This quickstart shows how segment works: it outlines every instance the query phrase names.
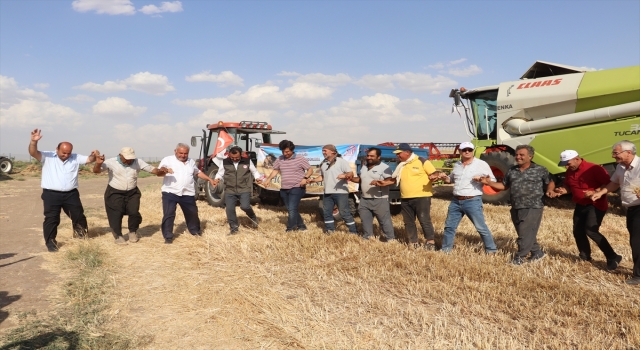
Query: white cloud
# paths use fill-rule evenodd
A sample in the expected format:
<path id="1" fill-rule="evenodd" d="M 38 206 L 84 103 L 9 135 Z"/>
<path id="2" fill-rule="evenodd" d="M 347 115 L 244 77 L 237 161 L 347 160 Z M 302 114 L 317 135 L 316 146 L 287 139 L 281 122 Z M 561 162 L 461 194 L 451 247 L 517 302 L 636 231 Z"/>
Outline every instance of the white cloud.
<path id="1" fill-rule="evenodd" d="M 452 68 L 448 70 L 448 73 L 455 76 L 462 77 L 466 77 L 479 74 L 483 72 L 481 68 L 476 65 L 471 65 L 465 68 Z"/>
<path id="2" fill-rule="evenodd" d="M 209 99 L 181 100 L 177 99 L 171 102 L 178 105 L 179 105 L 197 108 L 206 109 L 220 109 L 224 110 L 233 109 L 237 107 L 235 103 L 226 98 L 207 98 Z"/>
<path id="3" fill-rule="evenodd" d="M 66 98 L 65 100 L 69 100 L 77 103 L 92 102 L 96 100 L 92 97 L 87 95 L 82 94 L 78 94 L 78 95 Z"/>
<path id="4" fill-rule="evenodd" d="M 0 75 L 0 106 L 5 107 L 19 102 L 23 100 L 31 100 L 44 101 L 50 99 L 45 93 L 26 88 L 20 88 L 17 82 L 12 78 Z"/>
<path id="5" fill-rule="evenodd" d="M 447 64 L 449 65 L 447 66 L 456 65 L 464 62 L 468 59 L 464 58 L 462 58 L 457 60 L 451 61 Z"/>
<path id="6" fill-rule="evenodd" d="M 456 86 L 456 81 L 444 76 L 437 76 L 433 77 L 429 74 L 406 72 L 406 73 L 370 75 L 366 75 L 353 83 L 356 85 L 374 90 L 386 90 L 393 89 L 398 87 L 415 92 L 438 92 Z"/>
<path id="7" fill-rule="evenodd" d="M 33 86 L 39 89 L 47 89 L 50 85 L 47 83 L 34 83 Z"/>
<path id="8" fill-rule="evenodd" d="M 123 81 L 128 87 L 130 89 L 156 95 L 163 95 L 167 92 L 175 91 L 175 88 L 168 82 L 168 78 L 166 76 L 158 74 L 153 74 L 149 72 L 140 72 L 140 73 L 129 75 L 131 76 Z"/>
<path id="9" fill-rule="evenodd" d="M 123 83 L 119 82 L 109 81 L 104 82 L 106 83 L 101 84 L 90 82 L 78 86 L 72 87 L 75 89 L 91 91 L 99 92 L 104 93 L 109 93 L 118 91 L 122 91 L 127 89 L 127 85 Z"/>
<path id="10" fill-rule="evenodd" d="M 218 83 L 218 85 L 222 87 L 233 86 L 244 86 L 242 78 L 231 71 L 224 71 L 217 75 L 215 74 L 211 74 L 210 71 L 204 71 L 197 74 L 185 77 L 185 80 L 189 82 L 211 82 Z"/>
<path id="11" fill-rule="evenodd" d="M 334 75 L 328 75 L 320 73 L 311 73 L 313 74 L 298 75 L 296 82 L 308 83 L 324 85 L 336 86 L 345 85 L 351 82 L 352 78 L 347 74 L 341 73 Z M 279 75 L 283 75 L 281 72 Z"/>
<path id="12" fill-rule="evenodd" d="M 151 15 L 168 12 L 174 13 L 183 11 L 182 5 L 181 1 L 175 1 L 171 2 L 162 2 L 160 8 L 155 5 L 146 5 L 139 9 L 139 11 L 147 15 Z"/>
<path id="13" fill-rule="evenodd" d="M 439 62 L 438 63 L 430 65 L 428 65 L 428 68 L 436 69 L 440 70 L 438 69 L 442 69 L 446 66 L 443 63 Z"/>
<path id="14" fill-rule="evenodd" d="M 145 107 L 137 107 L 132 105 L 128 100 L 118 97 L 110 97 L 96 103 L 93 107 L 93 113 L 106 116 L 117 117 L 134 117 L 143 113 L 148 109 Z"/>
<path id="15" fill-rule="evenodd" d="M 301 76 L 302 74 L 295 72 L 283 71 L 279 73 L 278 72 L 277 76 Z"/>
<path id="16" fill-rule="evenodd" d="M 76 89 L 106 93 L 110 93 L 118 91 L 133 90 L 155 95 L 163 95 L 168 92 L 175 91 L 175 89 L 166 76 L 158 74 L 153 74 L 149 72 L 142 72 L 135 74 L 131 74 L 127 79 L 115 81 L 108 81 L 102 84 L 90 82 L 72 88 Z"/>
<path id="17" fill-rule="evenodd" d="M 87 12 L 94 11 L 99 14 L 118 15 L 134 15 L 136 11 L 135 8 L 130 0 L 74 0 L 71 7 L 78 12 Z"/>
<path id="18" fill-rule="evenodd" d="M 190 100 L 181 100 L 177 99 L 171 102 L 175 104 L 197 108 L 226 110 L 237 109 L 258 109 L 275 110 L 289 108 L 293 105 L 300 106 L 305 106 L 320 100 L 326 100 L 330 99 L 334 89 L 330 87 L 323 86 L 307 83 L 300 83 L 296 82 L 282 91 L 280 87 L 271 84 L 257 85 L 252 86 L 244 93 L 237 91 L 232 94 L 224 97 Z"/>
<path id="19" fill-rule="evenodd" d="M 81 114 L 68 107 L 53 103 L 49 101 L 23 100 L 6 108 L 0 109 L 0 126 L 5 127 L 35 127 L 39 128 L 56 125 L 75 126 L 79 125 L 82 121 Z"/>

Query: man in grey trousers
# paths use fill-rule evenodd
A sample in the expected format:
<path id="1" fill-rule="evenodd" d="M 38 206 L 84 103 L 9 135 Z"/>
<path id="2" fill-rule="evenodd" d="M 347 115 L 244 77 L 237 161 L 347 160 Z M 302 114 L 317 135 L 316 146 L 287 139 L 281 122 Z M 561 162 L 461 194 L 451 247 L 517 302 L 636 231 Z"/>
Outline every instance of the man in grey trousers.
<path id="1" fill-rule="evenodd" d="M 389 198 L 389 188 L 392 172 L 388 165 L 381 162 L 381 150 L 377 148 L 373 147 L 367 150 L 366 161 L 366 165 L 362 167 L 358 177 L 351 178 L 351 181 L 361 184 L 361 200 L 358 208 L 358 212 L 362 222 L 363 238 L 368 239 L 372 237 L 373 233 L 373 218 L 376 217 L 381 228 L 385 236 L 387 242 L 395 240 L 393 224 L 392 225 L 388 196 Z"/>

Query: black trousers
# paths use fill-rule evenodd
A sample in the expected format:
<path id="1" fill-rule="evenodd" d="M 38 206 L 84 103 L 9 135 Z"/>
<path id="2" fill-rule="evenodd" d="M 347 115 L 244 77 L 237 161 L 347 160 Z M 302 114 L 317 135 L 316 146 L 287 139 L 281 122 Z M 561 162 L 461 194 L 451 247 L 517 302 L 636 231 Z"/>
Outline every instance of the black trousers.
<path id="1" fill-rule="evenodd" d="M 605 237 L 598 231 L 606 212 L 599 210 L 593 205 L 584 205 L 576 204 L 573 216 L 573 233 L 579 252 L 580 258 L 584 260 L 591 260 L 591 248 L 588 238 L 591 238 L 598 246 L 605 256 L 607 261 L 615 259 L 617 255 Z"/>
<path id="2" fill-rule="evenodd" d="M 431 197 L 419 197 L 415 198 L 405 198 L 401 199 L 401 210 L 405 226 L 405 230 L 409 239 L 410 243 L 418 243 L 417 227 L 415 223 L 416 216 L 421 226 L 424 236 L 427 241 L 434 240 L 435 232 L 430 215 Z"/>
<path id="3" fill-rule="evenodd" d="M 136 232 L 138 229 L 142 221 L 142 217 L 139 212 L 141 193 L 137 187 L 131 190 L 126 191 L 118 190 L 108 185 L 104 194 L 105 206 L 108 219 L 109 225 L 113 231 L 113 235 L 116 239 L 122 235 L 122 220 L 125 214 L 128 216 L 128 226 L 129 232 Z"/>
<path id="4" fill-rule="evenodd" d="M 166 192 L 162 192 L 163 213 L 162 226 L 162 234 L 165 239 L 173 239 L 173 229 L 176 213 L 177 204 L 183 211 L 188 231 L 193 235 L 201 234 L 201 228 L 195 196 L 178 196 L 178 195 Z"/>
<path id="5" fill-rule="evenodd" d="M 640 277 L 640 206 L 627 207 L 627 228 L 630 234 L 630 242 L 632 253 L 632 260 L 634 264 L 633 269 L 633 277 Z"/>
<path id="6" fill-rule="evenodd" d="M 44 209 L 43 235 L 46 244 L 57 237 L 57 228 L 60 223 L 60 214 L 62 209 L 72 220 L 72 225 L 75 236 L 83 237 L 88 232 L 88 226 L 83 207 L 79 197 L 79 193 L 77 189 L 65 192 L 43 189 L 42 197 Z"/>
<path id="7" fill-rule="evenodd" d="M 543 213 L 543 208 L 530 208 L 516 209 L 512 208 L 510 211 L 512 221 L 518 236 L 517 241 L 518 250 L 515 257 L 521 258 L 525 258 L 529 253 L 538 254 L 541 250 L 540 246 L 537 241 L 537 234 L 540 226 Z"/>

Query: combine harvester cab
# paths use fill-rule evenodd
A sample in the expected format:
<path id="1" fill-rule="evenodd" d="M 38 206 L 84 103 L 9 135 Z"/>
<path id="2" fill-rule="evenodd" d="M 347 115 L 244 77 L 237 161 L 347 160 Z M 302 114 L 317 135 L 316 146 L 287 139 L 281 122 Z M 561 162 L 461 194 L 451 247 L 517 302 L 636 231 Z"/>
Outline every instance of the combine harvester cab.
<path id="1" fill-rule="evenodd" d="M 486 161 L 492 168 L 498 181 L 515 162 L 514 156 L 517 145 L 530 145 L 535 148 L 534 162 L 545 167 L 561 182 L 565 171 L 564 167 L 557 166 L 559 155 L 563 150 L 574 149 L 586 160 L 604 166 L 610 173 L 616 168 L 611 155 L 611 146 L 618 141 L 627 140 L 637 143 L 640 139 L 640 66 L 594 71 L 587 71 L 581 68 L 536 61 L 519 80 L 502 83 L 498 85 L 467 90 L 463 88 L 451 90 L 450 97 L 454 98 L 454 107 L 460 112 L 461 106 L 464 112 L 466 132 L 476 146 L 476 156 Z M 496 192 L 485 186 L 484 202 L 501 204 L 509 202 L 509 191 Z"/>

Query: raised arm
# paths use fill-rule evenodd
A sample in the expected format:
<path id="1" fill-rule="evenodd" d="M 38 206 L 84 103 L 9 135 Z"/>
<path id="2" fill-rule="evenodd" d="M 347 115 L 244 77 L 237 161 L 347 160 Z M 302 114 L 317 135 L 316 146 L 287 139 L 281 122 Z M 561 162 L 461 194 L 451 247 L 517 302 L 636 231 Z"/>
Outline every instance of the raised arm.
<path id="1" fill-rule="evenodd" d="M 34 158 L 39 161 L 43 160 L 42 159 L 42 155 L 37 146 L 38 142 L 42 137 L 41 134 L 41 130 L 37 129 L 34 129 L 31 133 L 31 135 L 29 147 L 29 154 Z"/>

